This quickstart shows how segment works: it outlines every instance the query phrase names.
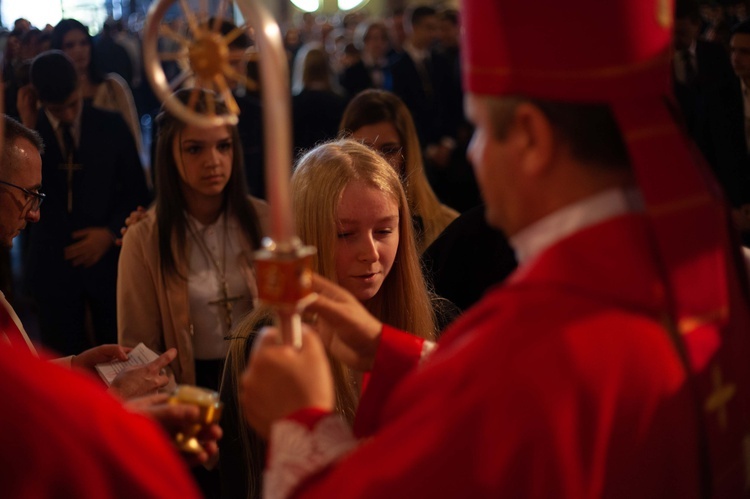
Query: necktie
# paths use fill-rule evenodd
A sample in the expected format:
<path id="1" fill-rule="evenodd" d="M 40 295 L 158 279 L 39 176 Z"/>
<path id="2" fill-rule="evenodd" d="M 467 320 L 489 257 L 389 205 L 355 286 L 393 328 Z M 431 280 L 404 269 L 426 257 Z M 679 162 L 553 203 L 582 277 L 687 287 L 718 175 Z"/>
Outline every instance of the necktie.
<path id="1" fill-rule="evenodd" d="M 68 123 L 61 123 L 62 136 L 64 149 L 64 157 L 67 163 L 75 163 L 74 158 L 76 154 L 76 148 L 75 141 L 72 135 L 71 128 L 72 130 L 72 125 Z"/>
<path id="2" fill-rule="evenodd" d="M 72 213 L 73 207 L 73 173 L 82 169 L 81 165 L 77 162 L 77 149 L 71 131 L 71 124 L 67 123 L 61 123 L 61 127 L 64 151 L 64 164 L 60 166 L 60 170 L 65 170 L 66 174 L 68 190 L 67 203 L 67 209 L 68 213 Z"/>

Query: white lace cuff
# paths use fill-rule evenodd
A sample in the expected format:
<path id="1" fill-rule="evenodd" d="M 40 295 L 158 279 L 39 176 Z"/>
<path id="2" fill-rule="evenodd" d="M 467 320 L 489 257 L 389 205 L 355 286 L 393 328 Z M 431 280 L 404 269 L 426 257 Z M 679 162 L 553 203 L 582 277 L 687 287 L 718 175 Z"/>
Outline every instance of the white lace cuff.
<path id="1" fill-rule="evenodd" d="M 269 440 L 269 459 L 263 482 L 263 497 L 267 499 L 286 499 L 305 480 L 339 459 L 356 446 L 357 442 L 349 426 L 336 415 L 332 414 L 320 420 L 311 431 L 306 425 L 292 420 L 280 420 L 272 425 Z"/>

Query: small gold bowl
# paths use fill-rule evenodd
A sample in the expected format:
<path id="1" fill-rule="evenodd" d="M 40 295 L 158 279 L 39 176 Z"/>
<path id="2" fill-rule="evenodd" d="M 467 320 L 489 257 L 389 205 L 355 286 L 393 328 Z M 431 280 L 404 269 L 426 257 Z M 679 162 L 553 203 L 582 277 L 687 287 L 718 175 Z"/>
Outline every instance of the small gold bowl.
<path id="1" fill-rule="evenodd" d="M 196 454 L 204 451 L 204 449 L 196 437 L 202 428 L 218 423 L 220 419 L 223 405 L 217 392 L 203 388 L 190 385 L 178 385 L 168 400 L 169 404 L 189 404 L 197 406 L 200 411 L 200 423 L 192 425 L 175 435 L 175 441 L 179 450 L 186 453 Z"/>

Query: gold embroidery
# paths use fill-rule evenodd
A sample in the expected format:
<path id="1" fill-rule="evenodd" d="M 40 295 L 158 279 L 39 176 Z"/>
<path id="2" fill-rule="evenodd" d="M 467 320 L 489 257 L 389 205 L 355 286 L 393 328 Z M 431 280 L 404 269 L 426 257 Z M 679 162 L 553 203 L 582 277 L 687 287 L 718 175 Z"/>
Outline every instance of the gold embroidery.
<path id="1" fill-rule="evenodd" d="M 680 320 L 678 328 L 683 335 L 689 334 L 698 328 L 705 325 L 728 317 L 728 307 L 722 307 L 722 308 L 714 310 L 698 316 L 694 316 L 686 318 Z"/>
<path id="2" fill-rule="evenodd" d="M 736 386 L 732 384 L 723 385 L 722 380 L 722 375 L 719 366 L 713 366 L 712 375 L 714 390 L 705 403 L 705 410 L 709 413 L 717 413 L 720 428 L 725 431 L 727 424 L 727 405 L 734 396 L 736 391 Z"/>

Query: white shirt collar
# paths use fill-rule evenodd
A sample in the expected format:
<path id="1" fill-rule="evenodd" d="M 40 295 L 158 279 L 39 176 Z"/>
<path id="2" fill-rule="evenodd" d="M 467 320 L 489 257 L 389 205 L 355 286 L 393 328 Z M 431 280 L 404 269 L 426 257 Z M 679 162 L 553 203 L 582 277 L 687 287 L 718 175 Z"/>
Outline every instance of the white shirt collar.
<path id="1" fill-rule="evenodd" d="M 52 127 L 56 132 L 60 129 L 61 121 L 52 114 L 45 108 L 44 111 Z M 71 126 L 73 133 L 76 133 L 80 127 L 81 117 L 82 112 L 79 109 L 79 111 Z"/>
<path id="2" fill-rule="evenodd" d="M 204 231 L 210 227 L 214 227 L 223 228 L 224 224 L 225 213 L 223 209 L 215 221 L 209 224 L 204 224 L 185 210 L 184 213 L 188 221 L 200 232 Z"/>
<path id="3" fill-rule="evenodd" d="M 523 229 L 510 238 L 510 243 L 515 251 L 519 265 L 524 265 L 551 246 L 570 235 L 585 228 L 626 213 L 639 211 L 643 211 L 643 203 L 640 193 L 635 189 L 629 189 L 613 188 L 594 195 L 567 206 L 537 221 Z"/>
<path id="4" fill-rule="evenodd" d="M 61 126 L 61 121 L 53 115 L 45 108 L 44 112 L 54 131 L 60 147 L 64 149 L 63 131 Z M 80 132 L 81 126 L 82 106 L 78 113 L 71 126 L 70 132 L 77 147 L 80 147 L 81 134 Z"/>
<path id="5" fill-rule="evenodd" d="M 429 50 L 425 50 L 416 48 L 411 42 L 407 40 L 403 46 L 404 51 L 410 56 L 415 63 L 419 64 L 423 64 L 426 58 L 428 58 L 430 54 Z"/>

